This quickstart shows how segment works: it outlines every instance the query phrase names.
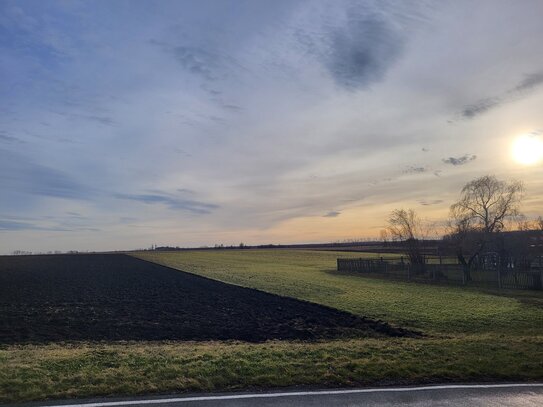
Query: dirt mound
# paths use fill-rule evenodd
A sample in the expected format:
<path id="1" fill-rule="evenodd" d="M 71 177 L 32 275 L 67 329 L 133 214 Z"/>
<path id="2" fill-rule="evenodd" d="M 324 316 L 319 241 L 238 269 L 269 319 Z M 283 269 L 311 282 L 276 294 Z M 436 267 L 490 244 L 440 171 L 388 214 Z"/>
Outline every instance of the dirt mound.
<path id="1" fill-rule="evenodd" d="M 320 305 L 240 287 L 182 272 L 120 254 L 90 254 L 86 255 L 22 256 L 0 257 L 0 343 L 45 342 L 91 340 L 235 340 L 258 342 L 273 339 L 293 339 L 312 340 L 324 338 L 381 336 L 414 336 L 413 332 L 393 327 L 383 322 L 371 320 Z"/>

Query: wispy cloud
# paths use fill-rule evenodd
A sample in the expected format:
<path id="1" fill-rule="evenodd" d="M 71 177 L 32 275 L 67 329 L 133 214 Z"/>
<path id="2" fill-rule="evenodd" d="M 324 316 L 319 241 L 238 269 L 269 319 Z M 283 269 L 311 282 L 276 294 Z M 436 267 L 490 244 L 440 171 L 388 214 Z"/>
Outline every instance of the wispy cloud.
<path id="1" fill-rule="evenodd" d="M 324 215 L 322 216 L 324 217 L 328 217 L 333 218 L 338 216 L 342 213 L 338 211 L 330 211 Z"/>
<path id="2" fill-rule="evenodd" d="M 23 141 L 18 138 L 10 136 L 6 134 L 0 133 L 0 142 L 7 143 L 24 143 Z"/>
<path id="3" fill-rule="evenodd" d="M 91 114 L 85 114 L 69 112 L 61 111 L 55 111 L 56 114 L 72 119 L 82 119 L 87 120 L 98 123 L 104 125 L 111 126 L 115 125 L 115 121 L 113 118 L 106 116 L 102 116 Z"/>
<path id="4" fill-rule="evenodd" d="M 464 107 L 460 114 L 464 119 L 471 119 L 499 106 L 506 103 L 512 102 L 526 96 L 526 93 L 535 89 L 543 84 L 543 72 L 528 74 L 515 86 L 500 95 L 484 98 L 477 101 Z"/>
<path id="5" fill-rule="evenodd" d="M 0 220 L 0 230 L 7 231 L 33 230 L 43 230 L 43 228 L 39 226 L 32 224 L 24 222 L 13 221 L 9 220 Z"/>
<path id="6" fill-rule="evenodd" d="M 219 81 L 235 75 L 246 69 L 236 59 L 222 51 L 217 51 L 211 45 L 205 46 L 190 44 L 174 45 L 164 42 L 151 39 L 150 43 L 161 48 L 165 52 L 173 56 L 183 70 L 203 80 L 202 87 L 210 94 L 214 96 L 222 95 L 222 91 L 210 88 L 210 83 Z"/>
<path id="7" fill-rule="evenodd" d="M 225 109 L 236 112 L 239 112 L 243 110 L 243 108 L 239 106 L 231 104 L 222 104 L 222 107 Z"/>
<path id="8" fill-rule="evenodd" d="M 115 124 L 115 121 L 110 117 L 105 116 L 87 115 L 82 115 L 80 116 L 89 120 L 94 121 L 101 124 L 111 126 Z"/>
<path id="9" fill-rule="evenodd" d="M 488 111 L 493 108 L 499 106 L 504 100 L 500 97 L 494 97 L 482 99 L 472 104 L 465 106 L 461 113 L 464 118 L 470 119 L 475 117 Z"/>
<path id="10" fill-rule="evenodd" d="M 444 201 L 439 199 L 437 200 L 420 200 L 419 203 L 424 206 L 428 206 L 435 205 L 445 202 Z"/>
<path id="11" fill-rule="evenodd" d="M 33 217 L 24 217 L 18 216 L 0 215 L 0 230 L 9 231 L 22 231 L 26 230 L 43 231 L 59 231 L 66 232 L 78 230 L 90 231 L 91 230 L 98 230 L 84 224 L 84 218 L 79 216 L 75 218 L 73 215 L 67 214 L 69 216 L 61 216 L 59 217 L 50 215 Z"/>
<path id="12" fill-rule="evenodd" d="M 418 174 L 427 172 L 429 170 L 425 167 L 423 166 L 419 166 L 413 165 L 412 166 L 408 166 L 403 172 L 403 173 L 408 174 Z"/>
<path id="13" fill-rule="evenodd" d="M 3 194 L 23 193 L 28 194 L 62 198 L 79 199 L 89 199 L 92 194 L 92 189 L 74 180 L 70 175 L 58 170 L 31 161 L 23 156 L 9 152 L 4 150 L 0 150 L 0 179 L 2 186 Z"/>
<path id="14" fill-rule="evenodd" d="M 225 74 L 223 70 L 223 59 L 219 54 L 210 52 L 204 49 L 190 46 L 178 46 L 172 48 L 171 51 L 183 69 L 195 75 L 203 77 L 206 81 L 214 81 L 224 76 Z"/>
<path id="15" fill-rule="evenodd" d="M 455 166 L 459 166 L 464 165 L 475 160 L 476 160 L 477 156 L 475 155 L 465 154 L 465 155 L 458 157 L 450 157 L 442 160 L 445 164 L 449 164 Z"/>
<path id="16" fill-rule="evenodd" d="M 202 202 L 194 200 L 181 199 L 174 196 L 162 194 L 118 194 L 114 195 L 119 199 L 131 200 L 148 204 L 163 204 L 173 210 L 182 210 L 197 214 L 209 214 L 214 210 L 219 208 L 219 205 Z"/>
<path id="17" fill-rule="evenodd" d="M 525 91 L 530 90 L 543 84 L 543 72 L 539 72 L 537 73 L 533 73 L 525 76 L 525 78 L 513 89 L 516 91 Z"/>
<path id="18" fill-rule="evenodd" d="M 99 231 L 99 229 L 95 227 L 90 227 L 82 222 L 82 217 L 74 220 L 73 217 L 63 218 L 49 216 L 42 219 L 32 220 L 26 220 L 0 219 L 0 231 L 46 231 L 63 232 L 86 231 Z"/>

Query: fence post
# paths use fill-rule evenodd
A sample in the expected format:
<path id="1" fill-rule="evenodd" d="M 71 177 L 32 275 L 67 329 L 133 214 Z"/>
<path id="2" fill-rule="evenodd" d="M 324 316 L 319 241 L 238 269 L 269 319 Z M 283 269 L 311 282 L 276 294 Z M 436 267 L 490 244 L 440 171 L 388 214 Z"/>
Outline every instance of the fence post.
<path id="1" fill-rule="evenodd" d="M 501 289 L 501 271 L 500 267 L 497 267 L 497 279 L 498 289 L 502 290 Z"/>
<path id="2" fill-rule="evenodd" d="M 411 264 L 408 264 L 407 267 L 407 277 L 408 281 L 410 280 L 410 276 Z"/>

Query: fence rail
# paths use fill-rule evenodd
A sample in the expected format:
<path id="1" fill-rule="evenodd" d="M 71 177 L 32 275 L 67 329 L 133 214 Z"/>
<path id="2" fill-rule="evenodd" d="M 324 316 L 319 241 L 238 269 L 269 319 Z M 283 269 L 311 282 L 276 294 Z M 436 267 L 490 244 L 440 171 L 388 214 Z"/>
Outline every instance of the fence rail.
<path id="1" fill-rule="evenodd" d="M 543 290 L 543 268 L 537 266 L 525 269 L 470 270 L 469 275 L 464 271 L 463 265 L 457 264 L 452 264 L 445 262 L 428 262 L 424 264 L 411 265 L 402 258 L 356 259 L 347 259 L 337 258 L 337 271 L 350 272 L 373 275 L 424 282 L 437 282 L 461 285 L 474 285 L 513 289 L 522 289 Z"/>

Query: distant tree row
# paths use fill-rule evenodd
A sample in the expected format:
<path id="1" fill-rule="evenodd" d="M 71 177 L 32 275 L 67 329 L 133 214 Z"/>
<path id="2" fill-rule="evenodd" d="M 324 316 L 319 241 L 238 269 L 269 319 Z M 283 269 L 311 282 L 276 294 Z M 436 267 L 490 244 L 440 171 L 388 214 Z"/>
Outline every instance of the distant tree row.
<path id="1" fill-rule="evenodd" d="M 14 250 L 13 252 L 12 250 L 12 255 L 30 255 L 37 254 L 35 255 L 44 254 L 49 254 L 47 255 L 56 254 L 60 254 L 64 253 L 69 254 L 76 254 L 80 253 L 80 252 L 76 250 L 72 250 L 64 252 L 57 250 L 53 251 L 41 252 L 36 252 L 21 250 Z"/>

